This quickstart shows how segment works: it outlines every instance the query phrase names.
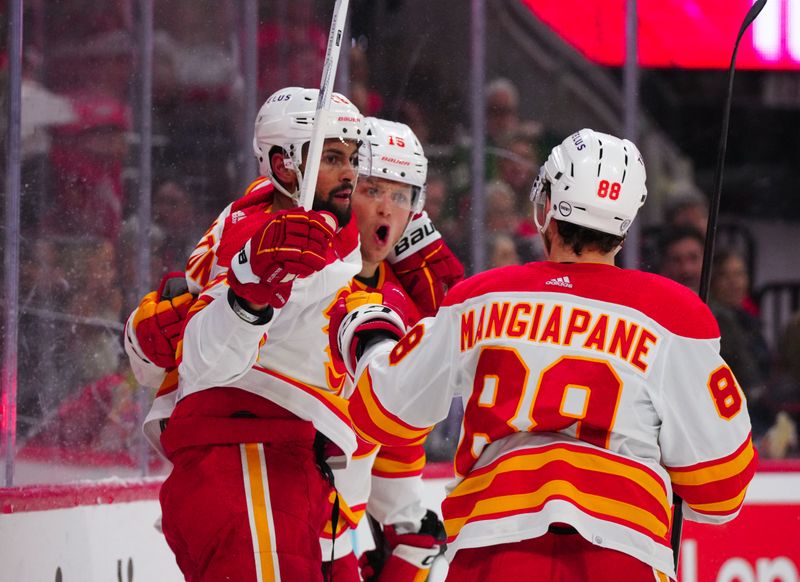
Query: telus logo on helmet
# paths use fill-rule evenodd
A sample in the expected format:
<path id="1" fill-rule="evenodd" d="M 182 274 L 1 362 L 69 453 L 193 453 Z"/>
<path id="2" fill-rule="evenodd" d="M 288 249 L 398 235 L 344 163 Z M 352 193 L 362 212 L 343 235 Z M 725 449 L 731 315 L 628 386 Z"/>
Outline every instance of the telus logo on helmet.
<path id="1" fill-rule="evenodd" d="M 275 94 L 270 97 L 265 103 L 269 103 L 285 101 L 289 100 L 291 98 L 291 94 Z"/>
<path id="2" fill-rule="evenodd" d="M 586 144 L 583 141 L 579 131 L 571 135 L 572 140 L 575 145 L 577 150 L 580 151 L 586 148 Z"/>

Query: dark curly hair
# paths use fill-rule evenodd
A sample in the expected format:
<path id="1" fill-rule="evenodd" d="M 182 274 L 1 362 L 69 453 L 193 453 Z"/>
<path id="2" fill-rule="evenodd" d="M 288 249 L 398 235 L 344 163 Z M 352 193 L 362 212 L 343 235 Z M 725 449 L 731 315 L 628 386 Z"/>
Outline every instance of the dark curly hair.
<path id="1" fill-rule="evenodd" d="M 575 254 L 580 256 L 585 249 L 595 249 L 605 254 L 612 252 L 615 249 L 624 241 L 625 237 L 602 232 L 560 220 L 556 220 L 558 231 L 565 244 L 570 247 Z"/>

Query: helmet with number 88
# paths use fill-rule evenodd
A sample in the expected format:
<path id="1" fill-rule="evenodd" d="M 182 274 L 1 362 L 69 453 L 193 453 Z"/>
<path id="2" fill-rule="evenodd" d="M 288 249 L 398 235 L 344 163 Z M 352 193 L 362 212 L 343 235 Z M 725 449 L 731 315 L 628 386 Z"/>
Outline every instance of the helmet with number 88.
<path id="1" fill-rule="evenodd" d="M 260 174 L 270 178 L 278 190 L 298 202 L 303 177 L 300 168 L 303 161 L 303 146 L 310 141 L 314 124 L 319 90 L 296 87 L 288 87 L 280 90 L 271 95 L 261 107 L 256 118 L 253 142 L 254 151 L 259 163 Z M 361 141 L 364 135 L 363 118 L 358 109 L 345 96 L 334 92 L 331 97 L 331 104 L 323 134 L 325 139 L 334 138 Z M 276 180 L 271 167 L 270 152 L 275 147 L 281 148 L 286 156 L 285 161 L 286 167 L 294 171 L 298 179 L 298 186 L 295 192 L 290 192 Z"/>
<path id="2" fill-rule="evenodd" d="M 567 138 L 553 149 L 534 182 L 530 197 L 534 205 L 534 220 L 541 233 L 545 231 L 551 219 L 567 222 L 598 231 L 623 237 L 647 197 L 645 167 L 639 151 L 631 141 L 588 129 L 582 129 Z"/>
<path id="3" fill-rule="evenodd" d="M 365 118 L 366 134 L 365 144 L 359 150 L 359 173 L 364 176 L 389 180 L 412 186 L 412 198 L 410 210 L 415 214 L 421 212 L 424 204 L 424 186 L 426 181 L 428 162 L 420 142 L 408 125 L 372 117 Z"/>

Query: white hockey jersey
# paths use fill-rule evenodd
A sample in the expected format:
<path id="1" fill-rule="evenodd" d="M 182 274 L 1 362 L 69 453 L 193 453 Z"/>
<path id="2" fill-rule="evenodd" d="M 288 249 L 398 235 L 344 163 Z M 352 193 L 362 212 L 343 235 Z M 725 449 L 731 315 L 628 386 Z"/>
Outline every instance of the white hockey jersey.
<path id="1" fill-rule="evenodd" d="M 719 330 L 708 308 L 689 290 L 661 277 L 599 264 L 562 264 L 545 262 L 488 271 L 461 283 L 450 292 L 436 317 L 422 320 L 397 343 L 387 340 L 369 348 L 358 365 L 356 393 L 350 399 L 350 415 L 361 435 L 385 444 L 416 442 L 447 415 L 453 394 L 462 394 L 465 412 L 455 463 L 456 478 L 442 507 L 449 539 L 450 557 L 460 549 L 501 544 L 544 535 L 552 523 L 568 523 L 593 544 L 622 551 L 674 577 L 670 539 L 672 490 L 682 496 L 687 519 L 721 524 L 737 515 L 754 470 L 756 456 L 751 440 L 749 419 L 743 395 L 730 369 L 719 356 Z"/>
<path id="2" fill-rule="evenodd" d="M 295 283 L 288 303 L 268 326 L 268 340 L 263 341 L 266 330 L 244 323 L 228 309 L 224 277 L 233 255 L 251 234 L 247 225 L 255 214 L 269 211 L 274 190 L 270 182 L 263 178 L 254 182 L 243 197 L 224 209 L 201 239 L 187 262 L 186 275 L 189 288 L 194 294 L 202 293 L 191 322 L 193 339 L 181 344 L 182 375 L 180 391 L 177 370 L 164 371 L 147 361 L 131 328 L 136 311 L 129 316 L 124 343 L 134 372 L 141 383 L 160 388 L 143 427 L 151 444 L 164 453 L 160 439 L 162 422 L 170 417 L 179 397 L 215 386 L 233 386 L 263 397 L 312 422 L 347 454 L 357 445 L 342 397 L 353 389 L 344 367 L 331 359 L 327 339 L 329 311 L 338 296 L 366 286 L 351 278 L 361 267 L 353 253 L 359 255 L 354 222 L 337 236 L 340 249 L 351 250 L 343 262 L 329 264 L 322 272 Z M 356 527 L 369 506 L 369 512 L 383 524 L 419 524 L 427 511 L 421 504 L 421 474 L 425 461 L 423 446 L 380 447 L 360 440 L 348 466 L 334 469 L 341 510 L 335 547 L 337 558 L 352 551 L 348 529 Z M 386 281 L 401 285 L 385 262 L 379 266 L 378 289 Z M 332 523 L 328 522 L 320 540 L 324 557 L 331 554 Z"/>
<path id="3" fill-rule="evenodd" d="M 255 326 L 243 321 L 233 312 L 226 299 L 228 287 L 224 275 L 233 256 L 261 222 L 260 215 L 270 212 L 274 188 L 270 182 L 262 178 L 253 183 L 245 195 L 224 209 L 201 240 L 187 263 L 187 281 L 192 292 L 203 291 L 194 306 L 178 351 L 179 368 L 166 376 L 145 422 L 144 431 L 151 443 L 160 450 L 161 421 L 168 419 L 180 399 L 211 388 L 234 387 L 265 398 L 303 419 L 310 421 L 348 456 L 356 450 L 356 441 L 347 413 L 347 403 L 341 395 L 342 385 L 330 389 L 326 373 L 329 351 L 327 340 L 328 311 L 338 294 L 362 268 L 357 229 L 354 220 L 335 237 L 336 258 L 320 271 L 295 281 L 289 300 L 284 307 L 275 311 L 272 321 L 265 326 Z M 134 342 L 129 338 L 132 353 Z"/>

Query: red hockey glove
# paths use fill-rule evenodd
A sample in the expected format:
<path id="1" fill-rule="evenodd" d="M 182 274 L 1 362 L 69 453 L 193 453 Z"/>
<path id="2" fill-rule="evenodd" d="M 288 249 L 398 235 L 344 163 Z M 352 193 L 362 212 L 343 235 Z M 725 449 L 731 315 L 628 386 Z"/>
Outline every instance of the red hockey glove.
<path id="1" fill-rule="evenodd" d="M 362 578 L 366 582 L 411 582 L 421 579 L 421 573 L 429 571 L 435 558 L 444 551 L 446 536 L 443 524 L 432 510 L 428 510 L 417 532 L 399 533 L 399 528 L 390 525 L 384 528 L 384 535 L 391 554 L 387 557 L 382 555 L 376 550 L 366 551 L 359 560 Z"/>
<path id="2" fill-rule="evenodd" d="M 404 291 L 387 281 L 380 292 L 356 291 L 339 300 L 331 311 L 329 330 L 329 339 L 333 358 L 341 358 L 350 376 L 354 376 L 357 362 L 370 342 L 376 339 L 387 338 L 398 340 L 404 335 L 409 325 L 408 313 L 413 309 Z"/>
<path id="3" fill-rule="evenodd" d="M 257 229 L 238 254 L 232 259 L 228 279 L 231 288 L 237 296 L 256 304 L 280 308 L 287 302 L 294 278 L 307 276 L 322 269 L 327 263 L 327 256 L 337 224 L 333 215 L 299 209 L 290 209 L 271 214 L 263 225 Z"/>
<path id="4" fill-rule="evenodd" d="M 460 281 L 464 275 L 463 265 L 447 246 L 425 211 L 410 222 L 402 237 L 388 257 L 394 271 L 405 289 L 414 301 L 423 317 L 434 315 L 441 304 L 447 290 Z"/>
<path id="5" fill-rule="evenodd" d="M 149 293 L 142 298 L 133 320 L 133 327 L 143 355 L 154 364 L 162 368 L 168 369 L 176 367 L 175 353 L 189 310 L 194 301 L 194 296 L 187 291 L 184 273 L 170 273 L 164 277 L 158 290 Z"/>

